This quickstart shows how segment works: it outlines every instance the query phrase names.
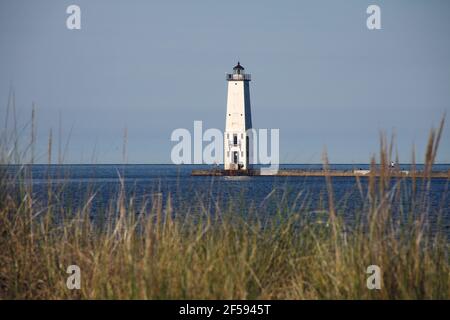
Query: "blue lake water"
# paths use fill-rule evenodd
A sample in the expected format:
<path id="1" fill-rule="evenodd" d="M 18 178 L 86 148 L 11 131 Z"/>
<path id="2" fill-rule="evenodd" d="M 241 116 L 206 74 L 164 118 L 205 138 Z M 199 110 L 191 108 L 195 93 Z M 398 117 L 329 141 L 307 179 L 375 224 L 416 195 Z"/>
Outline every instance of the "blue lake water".
<path id="1" fill-rule="evenodd" d="M 68 210 L 77 208 L 85 204 L 88 195 L 95 195 L 92 200 L 92 211 L 94 215 L 98 211 L 115 203 L 122 183 L 129 200 L 132 196 L 136 212 L 146 205 L 150 205 L 155 195 L 163 198 L 164 204 L 170 196 L 172 206 L 180 212 L 203 211 L 213 212 L 231 205 L 238 214 L 244 214 L 253 208 L 262 214 L 274 214 L 278 210 L 288 209 L 298 210 L 303 207 L 312 210 L 319 210 L 327 205 L 326 183 L 324 177 L 274 177 L 270 176 L 248 177 L 207 177 L 191 176 L 191 170 L 209 168 L 204 165 L 52 165 L 35 165 L 31 167 L 32 179 L 25 180 L 32 184 L 35 197 L 44 203 L 50 186 L 57 192 L 60 204 Z M 361 178 L 361 190 L 358 186 L 354 177 L 333 177 L 332 182 L 336 206 L 341 214 L 348 220 L 353 220 L 358 211 L 360 211 L 367 195 L 367 179 Z M 435 220 L 440 215 L 444 217 L 444 223 L 448 229 L 450 225 L 450 208 L 447 179 L 432 179 L 429 196 L 431 219 Z M 321 169 L 322 165 L 281 165 L 280 169 L 307 169 L 312 170 Z M 368 164 L 353 164 L 351 165 L 331 165 L 331 169 L 348 170 L 355 168 L 368 169 Z M 446 171 L 450 169 L 450 165 L 434 165 L 433 171 Z M 402 182 L 406 194 L 411 188 L 411 181 L 407 179 Z M 13 175 L 19 167 L 11 166 L 7 168 Z M 418 179 L 418 190 L 422 187 L 422 180 Z M 402 169 L 409 170 L 409 165 L 401 165 Z M 408 207 L 407 201 L 403 206 Z"/>

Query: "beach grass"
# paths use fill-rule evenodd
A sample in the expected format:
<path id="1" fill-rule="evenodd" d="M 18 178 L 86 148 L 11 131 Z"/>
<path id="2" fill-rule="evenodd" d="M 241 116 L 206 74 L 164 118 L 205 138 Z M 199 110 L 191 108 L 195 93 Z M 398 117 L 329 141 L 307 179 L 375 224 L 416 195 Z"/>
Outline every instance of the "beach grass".
<path id="1" fill-rule="evenodd" d="M 344 222 L 342 209 L 337 207 L 331 177 L 327 175 L 326 201 L 316 207 L 306 200 L 299 207 L 278 206 L 270 217 L 260 214 L 257 208 L 247 215 L 241 215 L 237 206 L 213 204 L 218 214 L 209 214 L 207 205 L 199 200 L 186 204 L 186 212 L 172 206 L 170 195 L 164 203 L 161 196 L 152 197 L 138 207 L 132 196 L 126 194 L 121 177 L 122 189 L 114 196 L 115 204 L 103 209 L 104 218 L 100 224 L 92 218 L 92 203 L 96 193 L 86 195 L 84 202 L 74 211 L 60 206 L 60 194 L 53 188 L 48 188 L 47 201 L 41 201 L 32 190 L 30 167 L 23 164 L 13 177 L 7 167 L 24 157 L 25 152 L 19 152 L 16 139 L 2 138 L 0 180 L 0 299 L 450 299 L 450 283 L 449 240 L 437 217 L 443 213 L 430 206 L 430 178 L 394 177 L 389 166 L 393 146 L 382 135 L 378 159 L 379 177 L 369 177 L 368 188 L 362 188 L 359 179 L 354 179 L 364 201 L 354 223 Z M 444 121 L 439 128 L 431 131 L 425 158 L 425 172 L 430 174 L 435 160 Z M 79 266 L 81 274 L 80 289 L 69 290 L 66 284 L 70 264 Z M 382 288 L 370 290 L 366 284 L 370 275 L 367 271 L 370 265 L 380 266 Z M 428 223 L 431 215 L 438 220 L 437 224 Z M 328 169 L 328 159 L 324 153 L 324 169 Z M 50 134 L 48 146 L 51 155 L 52 138 Z M 406 184 L 404 179 L 412 179 L 412 183 Z"/>

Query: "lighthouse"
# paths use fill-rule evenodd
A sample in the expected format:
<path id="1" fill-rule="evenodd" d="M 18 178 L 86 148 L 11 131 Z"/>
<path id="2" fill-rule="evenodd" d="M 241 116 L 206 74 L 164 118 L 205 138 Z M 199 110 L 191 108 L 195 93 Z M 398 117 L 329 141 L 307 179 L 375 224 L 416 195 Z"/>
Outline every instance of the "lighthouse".
<path id="1" fill-rule="evenodd" d="M 251 79 L 251 75 L 244 72 L 244 67 L 238 62 L 233 69 L 233 74 L 227 74 L 226 78 L 228 86 L 226 120 L 224 140 L 224 170 L 249 170 L 249 137 L 247 134 L 247 130 L 252 128 L 249 83 Z"/>

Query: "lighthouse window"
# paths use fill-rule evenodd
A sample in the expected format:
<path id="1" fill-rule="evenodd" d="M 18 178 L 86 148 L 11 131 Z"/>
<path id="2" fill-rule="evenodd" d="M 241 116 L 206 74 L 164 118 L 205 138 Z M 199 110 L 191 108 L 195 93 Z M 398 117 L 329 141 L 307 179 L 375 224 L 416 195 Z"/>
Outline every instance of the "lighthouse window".
<path id="1" fill-rule="evenodd" d="M 241 157 L 245 156 L 244 155 L 243 151 L 241 151 Z"/>
<path id="2" fill-rule="evenodd" d="M 233 137 L 233 144 L 236 145 L 238 144 L 237 139 L 237 134 L 234 134 Z"/>
<path id="3" fill-rule="evenodd" d="M 233 163 L 236 164 L 238 163 L 238 152 L 236 151 L 234 152 L 233 153 Z"/>
<path id="4" fill-rule="evenodd" d="M 243 139 L 243 134 L 241 134 L 241 139 Z"/>
<path id="5" fill-rule="evenodd" d="M 229 139 L 229 134 L 227 132 L 227 139 Z"/>

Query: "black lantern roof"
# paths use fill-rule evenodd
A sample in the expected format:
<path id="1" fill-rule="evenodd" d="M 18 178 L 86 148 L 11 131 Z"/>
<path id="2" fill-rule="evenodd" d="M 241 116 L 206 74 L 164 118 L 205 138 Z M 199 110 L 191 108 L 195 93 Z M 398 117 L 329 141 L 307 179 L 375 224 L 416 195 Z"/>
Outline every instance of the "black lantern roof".
<path id="1" fill-rule="evenodd" d="M 241 66 L 239 60 L 237 64 L 233 69 L 234 70 L 244 70 L 244 67 Z"/>

